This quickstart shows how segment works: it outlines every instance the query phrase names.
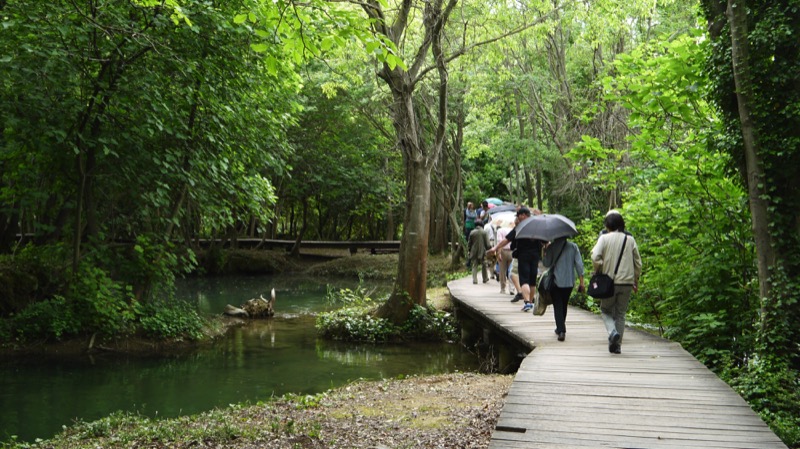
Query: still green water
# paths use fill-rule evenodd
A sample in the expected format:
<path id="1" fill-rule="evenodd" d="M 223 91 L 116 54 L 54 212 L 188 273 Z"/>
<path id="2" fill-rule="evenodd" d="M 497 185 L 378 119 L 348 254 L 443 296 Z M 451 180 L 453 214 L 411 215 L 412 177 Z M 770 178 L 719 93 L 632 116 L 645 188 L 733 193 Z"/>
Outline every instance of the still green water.
<path id="1" fill-rule="evenodd" d="M 267 298 L 272 287 L 277 291 L 276 316 L 269 320 L 250 322 L 247 326 L 233 329 L 211 347 L 188 355 L 168 357 L 114 357 L 100 355 L 71 358 L 4 361 L 0 367 L 0 442 L 15 434 L 21 441 L 32 441 L 37 438 L 49 438 L 76 420 L 92 421 L 118 410 L 132 411 L 153 417 L 172 417 L 185 414 L 193 414 L 234 403 L 253 402 L 288 393 L 315 394 L 360 378 L 375 379 L 417 374 L 433 374 L 458 371 L 474 371 L 478 369 L 478 360 L 458 344 L 365 345 L 325 341 L 317 338 L 314 326 L 315 313 L 329 308 L 325 300 L 327 288 L 354 288 L 355 282 L 330 281 L 298 277 L 261 277 L 192 279 L 180 282 L 178 296 L 191 300 L 205 313 L 220 313 L 226 304 L 239 305 L 249 298 L 262 294 Z M 377 298 L 389 286 L 373 286 Z"/>

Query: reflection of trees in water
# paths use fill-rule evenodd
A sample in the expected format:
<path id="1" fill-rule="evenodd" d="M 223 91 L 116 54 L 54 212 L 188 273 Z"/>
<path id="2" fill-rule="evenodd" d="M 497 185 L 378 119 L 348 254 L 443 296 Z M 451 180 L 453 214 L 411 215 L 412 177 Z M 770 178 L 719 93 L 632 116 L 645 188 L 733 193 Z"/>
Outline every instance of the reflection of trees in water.
<path id="1" fill-rule="evenodd" d="M 370 347 L 351 344 L 335 344 L 322 340 L 318 340 L 316 347 L 317 356 L 322 360 L 334 361 L 347 366 L 368 366 L 386 361 L 384 354 L 376 350 L 375 346 Z"/>
<path id="2" fill-rule="evenodd" d="M 316 345 L 316 354 L 320 359 L 337 362 L 347 366 L 373 366 L 378 365 L 397 374 L 450 372 L 454 369 L 469 370 L 476 369 L 477 365 L 476 359 L 456 344 L 445 344 L 409 343 L 401 345 L 377 345 L 327 341 L 319 339 Z"/>
<path id="3" fill-rule="evenodd" d="M 261 319 L 257 320 L 250 320 L 247 325 L 236 329 L 243 335 L 241 336 L 251 344 L 256 343 L 262 346 L 267 346 L 273 348 L 277 348 L 278 346 L 276 335 L 277 333 L 274 319 Z M 283 347 L 289 347 L 289 344 L 284 344 Z"/>

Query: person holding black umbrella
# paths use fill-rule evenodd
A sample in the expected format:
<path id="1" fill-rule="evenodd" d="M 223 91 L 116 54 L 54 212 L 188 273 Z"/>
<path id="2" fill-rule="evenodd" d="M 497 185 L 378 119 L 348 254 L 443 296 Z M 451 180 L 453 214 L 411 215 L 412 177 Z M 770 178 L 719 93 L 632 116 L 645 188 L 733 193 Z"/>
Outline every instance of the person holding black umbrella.
<path id="1" fill-rule="evenodd" d="M 566 325 L 566 319 L 569 301 L 575 282 L 575 273 L 579 278 L 578 292 L 584 292 L 584 266 L 581 254 L 578 247 L 574 242 L 568 241 L 566 237 L 559 237 L 545 247 L 545 255 L 542 264 L 554 274 L 554 286 L 549 292 L 551 296 L 556 327 L 555 332 L 559 341 L 565 341 Z"/>
<path id="2" fill-rule="evenodd" d="M 542 249 L 542 241 L 531 238 L 517 238 L 516 234 L 517 228 L 508 233 L 504 239 L 487 251 L 492 254 L 496 253 L 498 249 L 503 247 L 510 242 L 516 242 L 517 260 L 517 268 L 519 275 L 519 283 L 525 304 L 522 309 L 523 313 L 531 310 L 533 306 L 532 301 L 533 286 L 535 286 Z M 517 212 L 517 217 L 521 223 L 531 217 L 531 211 L 526 207 L 521 207 Z"/>

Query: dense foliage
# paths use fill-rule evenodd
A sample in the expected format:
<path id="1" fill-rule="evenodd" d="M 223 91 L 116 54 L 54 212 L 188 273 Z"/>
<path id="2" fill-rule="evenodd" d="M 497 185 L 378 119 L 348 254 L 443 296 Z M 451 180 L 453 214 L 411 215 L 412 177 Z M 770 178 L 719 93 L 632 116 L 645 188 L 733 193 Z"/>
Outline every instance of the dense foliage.
<path id="1" fill-rule="evenodd" d="M 620 208 L 643 253 L 645 271 L 631 311 L 635 320 L 680 343 L 738 390 L 790 446 L 800 445 L 798 288 L 800 269 L 800 195 L 795 185 L 800 127 L 797 35 L 800 25 L 798 0 L 706 0 L 557 2 L 532 0 L 509 3 L 474 1 L 387 2 L 259 1 L 0 1 L 0 315 L 0 336 L 6 341 L 140 333 L 155 337 L 198 338 L 202 319 L 171 295 L 174 278 L 195 268 L 200 238 L 220 239 L 235 246 L 237 238 L 344 239 L 405 239 L 393 302 L 399 306 L 376 319 L 375 308 L 387 303 L 358 290 L 337 294 L 353 306 L 319 317 L 323 335 L 374 342 L 410 338 L 451 338 L 451 319 L 425 307 L 425 285 L 442 281 L 427 278 L 428 253 L 458 247 L 462 204 L 493 196 L 573 217 L 583 233 L 576 239 L 587 259 L 606 209 Z M 732 58 L 742 46 L 749 50 L 745 76 L 737 78 Z M 353 259 L 370 276 L 383 258 Z M 728 3 L 738 8 L 745 21 L 728 21 Z M 763 180 L 751 180 L 751 157 L 763 171 Z M 766 224 L 752 206 L 766 201 Z M 742 103 L 750 107 L 750 120 L 742 120 Z"/>
<path id="2" fill-rule="evenodd" d="M 800 162 L 800 75 L 796 69 L 800 51 L 797 45 L 797 33 L 800 28 L 800 4 L 795 0 L 767 1 L 727 1 L 703 0 L 702 5 L 712 49 L 706 63 L 714 103 L 720 112 L 721 132 L 711 141 L 714 147 L 727 154 L 747 190 L 757 257 L 759 317 L 749 359 L 744 364 L 731 367 L 731 375 L 742 393 L 788 444 L 800 445 L 800 409 L 797 390 L 800 383 L 800 296 L 797 292 L 800 286 L 800 193 L 796 186 L 797 167 Z"/>
<path id="3" fill-rule="evenodd" d="M 665 336 L 677 341 L 733 385 L 788 444 L 796 445 L 800 411 L 797 407 L 798 372 L 790 357 L 781 359 L 770 356 L 776 348 L 764 350 L 762 338 L 771 338 L 772 332 L 765 334 L 758 286 L 759 280 L 746 189 L 734 171 L 730 153 L 721 150 L 715 145 L 725 126 L 709 101 L 712 86 L 703 68 L 711 47 L 700 31 L 667 42 L 655 41 L 620 57 L 614 65 L 613 75 L 604 80 L 606 97 L 629 110 L 628 125 L 636 131 L 628 137 L 629 144 L 625 150 L 605 148 L 598 139 L 586 137 L 568 156 L 591 169 L 589 182 L 608 182 L 607 169 L 617 173 L 616 184 L 624 183 L 624 214 L 627 220 L 627 229 L 635 235 L 646 264 L 640 292 L 631 304 L 635 320 L 659 330 Z M 786 339 L 785 328 L 777 327 L 778 338 Z M 789 300 L 787 312 L 792 313 Z"/>

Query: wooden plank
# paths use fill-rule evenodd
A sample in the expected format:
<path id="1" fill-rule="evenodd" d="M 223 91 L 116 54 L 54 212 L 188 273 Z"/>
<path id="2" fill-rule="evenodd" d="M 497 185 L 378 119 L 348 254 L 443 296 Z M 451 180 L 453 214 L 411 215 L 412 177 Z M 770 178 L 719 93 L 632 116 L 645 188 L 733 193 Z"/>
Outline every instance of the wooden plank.
<path id="1" fill-rule="evenodd" d="M 497 282 L 473 285 L 470 277 L 448 283 L 458 313 L 465 313 L 496 333 L 526 346 L 530 351 L 521 364 L 508 394 L 490 445 L 492 449 L 521 448 L 597 448 L 602 447 L 667 449 L 710 448 L 783 448 L 787 448 L 737 393 L 677 344 L 634 329 L 627 329 L 622 342 L 622 354 L 609 354 L 606 330 L 598 315 L 571 307 L 568 312 L 566 342 L 557 342 L 551 310 L 542 317 L 520 312 L 520 303 L 509 303 L 509 296 L 500 293 Z"/>
<path id="2" fill-rule="evenodd" d="M 603 448 L 607 447 L 618 448 L 678 449 L 692 449 L 703 448 L 726 449 L 779 448 L 787 446 L 767 441 L 744 442 L 730 441 L 718 441 L 712 437 L 705 439 L 701 438 L 689 439 L 661 437 L 657 435 L 646 437 L 637 437 L 625 434 L 624 430 L 619 430 L 618 434 L 610 436 L 603 436 L 585 432 L 574 432 L 568 431 L 531 433 L 501 432 L 495 432 L 489 447 L 493 449 L 500 447 L 513 448 L 533 448 L 550 447 L 557 445 L 563 448 L 584 447 Z"/>

